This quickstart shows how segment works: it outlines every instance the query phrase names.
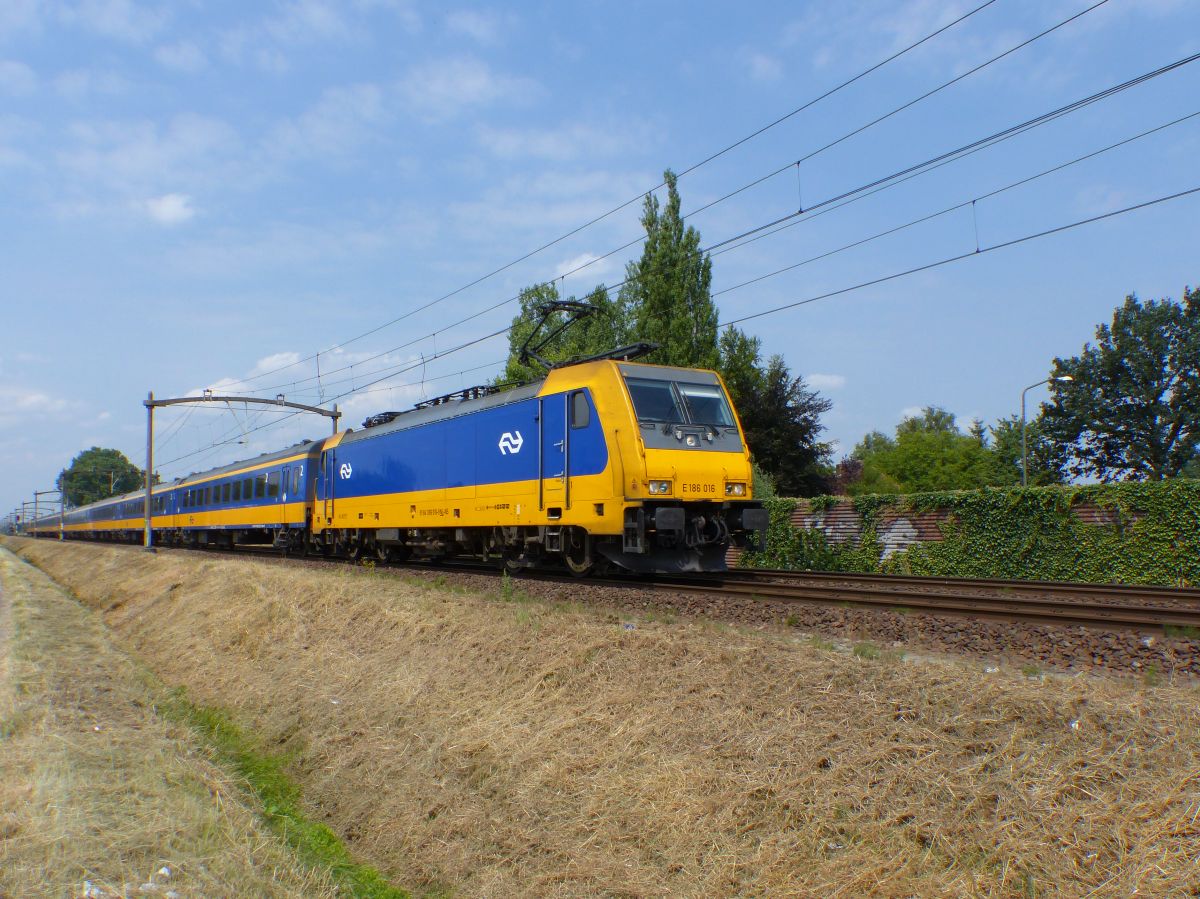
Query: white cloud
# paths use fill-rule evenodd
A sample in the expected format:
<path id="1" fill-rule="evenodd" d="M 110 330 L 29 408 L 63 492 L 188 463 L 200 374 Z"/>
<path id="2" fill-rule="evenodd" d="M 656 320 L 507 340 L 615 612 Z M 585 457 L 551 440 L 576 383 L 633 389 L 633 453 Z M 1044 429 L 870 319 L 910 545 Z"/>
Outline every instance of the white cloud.
<path id="1" fill-rule="evenodd" d="M 759 52 L 751 52 L 745 57 L 751 78 L 758 81 L 776 81 L 783 75 L 783 67 L 778 59 Z"/>
<path id="2" fill-rule="evenodd" d="M 899 413 L 901 420 L 909 418 L 920 418 L 923 416 L 925 407 L 919 406 L 910 406 L 902 408 Z"/>
<path id="3" fill-rule="evenodd" d="M 493 13 L 463 10 L 451 13 L 446 18 L 446 27 L 449 32 L 467 37 L 485 45 L 492 45 L 500 40 L 505 24 L 499 16 Z"/>
<path id="4" fill-rule="evenodd" d="M 594 253 L 586 252 L 561 263 L 556 268 L 557 273 L 555 277 L 563 277 L 568 281 L 585 280 L 593 283 L 598 280 L 606 273 L 613 269 L 612 257 L 602 259 Z"/>
<path id="5" fill-rule="evenodd" d="M 37 81 L 35 73 L 29 66 L 21 62 L 13 60 L 0 60 L 0 92 L 16 96 L 24 96 L 32 93 L 36 89 Z"/>
<path id="6" fill-rule="evenodd" d="M 360 84 L 325 91 L 315 104 L 295 119 L 284 123 L 276 128 L 271 138 L 272 149 L 290 156 L 338 157 L 347 155 L 366 139 L 372 127 L 386 117 L 382 90 L 375 84 Z"/>
<path id="7" fill-rule="evenodd" d="M 167 20 L 167 13 L 162 9 L 149 9 L 129 0 L 80 0 L 60 7 L 58 17 L 65 24 L 76 25 L 99 35 L 131 43 L 143 43 L 161 31 Z"/>
<path id="8" fill-rule="evenodd" d="M 40 25 L 41 14 L 43 10 L 43 0 L 4 0 L 0 5 L 0 37 L 6 37 L 24 30 L 37 30 Z"/>
<path id="9" fill-rule="evenodd" d="M 162 196 L 145 200 L 143 206 L 146 212 L 157 223 L 170 226 L 180 224 L 190 220 L 195 216 L 195 211 L 192 206 L 192 198 L 186 194 L 170 193 Z"/>
<path id="10" fill-rule="evenodd" d="M 252 377 L 287 366 L 294 366 L 301 358 L 300 353 L 293 351 L 285 351 L 260 358 L 246 377 Z"/>
<path id="11" fill-rule="evenodd" d="M 56 415 L 67 410 L 71 404 L 66 400 L 38 390 L 5 385 L 0 385 L 0 425 L 5 425 L 24 420 L 36 419 Z"/>
<path id="12" fill-rule="evenodd" d="M 558 161 L 619 155 L 635 147 L 644 148 L 653 138 L 651 130 L 631 121 L 620 125 L 596 126 L 582 123 L 566 124 L 551 129 L 524 129 L 480 127 L 479 134 L 480 143 L 495 156 L 506 159 L 538 158 Z"/>
<path id="13" fill-rule="evenodd" d="M 71 100 L 80 101 L 97 96 L 114 96 L 124 93 L 128 87 L 127 82 L 119 75 L 113 72 L 98 70 L 67 70 L 54 78 L 54 87 L 63 96 Z"/>
<path id="14" fill-rule="evenodd" d="M 431 120 L 447 119 L 470 107 L 499 102 L 526 102 L 540 91 L 540 86 L 531 79 L 506 75 L 494 71 L 485 63 L 472 57 L 458 57 L 449 59 L 433 60 L 412 68 L 399 84 L 400 92 L 412 108 Z"/>
<path id="15" fill-rule="evenodd" d="M 833 374 L 813 373 L 805 376 L 805 380 L 810 387 L 819 390 L 830 390 L 839 389 L 845 386 L 847 380 L 845 376 L 837 374 Z"/>
<path id="16" fill-rule="evenodd" d="M 13 116 L 0 116 L 0 166 L 15 166 L 27 163 L 29 159 L 27 155 L 18 148 L 18 144 L 26 142 L 40 130 L 36 124 L 28 120 Z"/>
<path id="17" fill-rule="evenodd" d="M 352 32 L 336 5 L 319 0 L 293 0 L 284 6 L 282 14 L 264 24 L 265 31 L 283 44 L 305 44 L 346 39 Z"/>
<path id="18" fill-rule="evenodd" d="M 1076 198 L 1076 205 L 1083 214 L 1089 216 L 1105 214 L 1127 206 L 1133 201 L 1130 192 L 1105 185 L 1095 185 L 1079 191 Z"/>
<path id="19" fill-rule="evenodd" d="M 93 192 L 99 187 L 143 197 L 171 183 L 220 180 L 225 173 L 223 165 L 240 150 L 237 134 L 224 121 L 186 113 L 175 117 L 165 124 L 149 121 L 111 120 L 76 124 L 69 130 L 76 144 L 62 151 L 58 158 L 64 169 L 77 177 Z"/>
<path id="20" fill-rule="evenodd" d="M 207 58 L 201 49 L 195 44 L 189 41 L 181 41 L 177 43 L 159 46 L 154 53 L 155 59 L 166 68 L 185 73 L 194 73 L 203 69 L 207 64 Z"/>

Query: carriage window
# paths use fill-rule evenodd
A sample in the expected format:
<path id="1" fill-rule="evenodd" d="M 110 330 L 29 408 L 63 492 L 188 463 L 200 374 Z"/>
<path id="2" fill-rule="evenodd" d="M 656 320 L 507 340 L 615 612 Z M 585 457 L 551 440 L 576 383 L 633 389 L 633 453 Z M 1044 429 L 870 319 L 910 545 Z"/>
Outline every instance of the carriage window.
<path id="1" fill-rule="evenodd" d="M 255 477 L 255 498 L 264 498 L 266 494 L 266 474 L 260 474 Z"/>
<path id="2" fill-rule="evenodd" d="M 295 494 L 299 493 L 300 487 L 300 480 L 303 469 L 303 466 L 296 466 L 292 472 L 292 478 L 291 493 Z"/>
<path id="3" fill-rule="evenodd" d="M 241 497 L 241 481 L 235 481 L 230 485 L 231 495 L 230 499 L 234 502 L 240 501 Z"/>
<path id="4" fill-rule="evenodd" d="M 586 395 L 584 391 L 575 391 L 571 396 L 571 427 L 576 429 L 588 427 L 590 419 L 590 410 L 587 401 Z"/>
<path id="5" fill-rule="evenodd" d="M 248 500 L 253 497 L 253 479 L 247 478 L 242 481 L 243 491 L 242 493 L 243 499 Z"/>
<path id="6" fill-rule="evenodd" d="M 272 498 L 279 496 L 280 474 L 276 471 L 271 471 L 266 476 L 266 495 Z"/>

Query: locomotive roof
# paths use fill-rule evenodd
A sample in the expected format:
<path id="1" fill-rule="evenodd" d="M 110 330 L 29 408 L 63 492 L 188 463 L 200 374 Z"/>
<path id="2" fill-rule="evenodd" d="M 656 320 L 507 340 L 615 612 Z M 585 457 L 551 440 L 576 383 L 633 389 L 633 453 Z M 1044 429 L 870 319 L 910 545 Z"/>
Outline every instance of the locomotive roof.
<path id="1" fill-rule="evenodd" d="M 537 396 L 545 381 L 536 382 L 479 397 L 449 402 L 407 410 L 399 413 L 389 422 L 349 432 L 341 440 L 342 445 L 411 428 L 525 400 Z"/>

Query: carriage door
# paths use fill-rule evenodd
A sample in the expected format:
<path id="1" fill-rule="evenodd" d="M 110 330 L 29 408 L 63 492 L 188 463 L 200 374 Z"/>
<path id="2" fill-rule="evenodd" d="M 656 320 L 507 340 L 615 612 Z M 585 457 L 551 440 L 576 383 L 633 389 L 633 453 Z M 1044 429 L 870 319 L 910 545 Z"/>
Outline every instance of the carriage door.
<path id="1" fill-rule="evenodd" d="M 268 497 L 271 498 L 271 480 L 272 476 L 278 479 L 278 485 L 275 489 L 274 501 L 277 503 L 278 523 L 287 524 L 289 520 L 287 509 L 290 493 L 290 478 L 291 470 L 290 466 L 283 466 L 281 472 L 272 472 L 268 474 Z"/>
<path id="2" fill-rule="evenodd" d="M 327 526 L 331 524 L 334 511 L 334 479 L 332 475 L 332 467 L 334 463 L 334 457 L 328 450 L 321 454 L 320 464 L 317 474 L 316 498 L 319 506 L 322 526 Z"/>
<path id="3" fill-rule="evenodd" d="M 568 458 L 567 409 L 568 394 L 540 398 L 539 428 L 540 444 L 540 508 L 546 510 L 558 509 L 558 513 L 548 515 L 551 520 L 560 517 L 562 510 L 566 505 L 566 470 Z"/>

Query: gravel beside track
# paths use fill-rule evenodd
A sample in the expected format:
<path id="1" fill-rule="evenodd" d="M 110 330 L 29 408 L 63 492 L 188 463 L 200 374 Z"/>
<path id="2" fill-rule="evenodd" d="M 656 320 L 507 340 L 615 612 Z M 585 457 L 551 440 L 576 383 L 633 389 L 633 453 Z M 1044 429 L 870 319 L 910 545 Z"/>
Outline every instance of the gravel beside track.
<path id="1" fill-rule="evenodd" d="M 711 580 L 696 576 L 650 582 L 619 579 L 580 579 L 550 572 L 526 572 L 512 578 L 512 597 L 596 605 L 611 610 L 614 622 L 636 627 L 636 619 L 680 615 L 703 617 L 729 625 L 752 628 L 785 627 L 802 633 L 864 645 L 859 651 L 920 651 L 977 654 L 990 661 L 1018 664 L 1034 673 L 1044 668 L 1068 671 L 1110 671 L 1154 681 L 1163 676 L 1200 676 L 1200 590 L 1125 586 L 770 571 L 735 570 Z M 497 595 L 502 592 L 499 571 L 482 566 L 419 564 L 374 566 L 377 574 L 412 578 Z M 315 567 L 350 563 L 310 557 L 281 557 L 268 549 L 244 548 L 257 558 Z M 958 612 L 949 615 L 931 608 L 948 597 L 957 600 Z M 1041 609 L 1042 620 L 1029 620 L 1029 609 Z M 1138 621 L 1149 610 L 1157 621 Z M 170 553 L 194 550 L 159 549 Z"/>

